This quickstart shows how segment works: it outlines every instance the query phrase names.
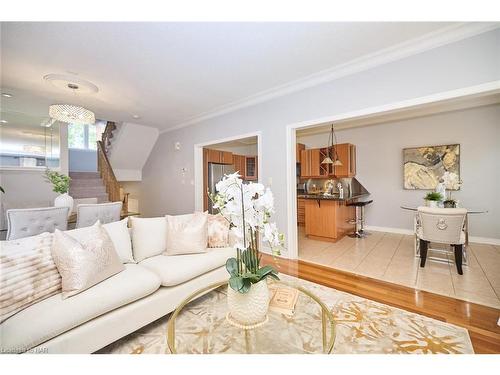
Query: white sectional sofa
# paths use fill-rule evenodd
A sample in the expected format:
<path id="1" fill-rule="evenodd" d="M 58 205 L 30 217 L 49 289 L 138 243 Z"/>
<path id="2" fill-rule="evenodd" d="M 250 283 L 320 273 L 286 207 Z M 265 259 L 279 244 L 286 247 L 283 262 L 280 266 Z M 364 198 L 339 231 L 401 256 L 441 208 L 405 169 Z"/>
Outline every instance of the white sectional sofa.
<path id="1" fill-rule="evenodd" d="M 228 258 L 234 256 L 234 248 L 214 248 L 205 253 L 173 256 L 158 255 L 145 259 L 137 264 L 125 264 L 125 270 L 70 298 L 63 299 L 60 294 L 54 295 L 35 304 L 17 313 L 0 324 L 0 349 L 2 353 L 92 353 L 171 312 L 189 295 L 199 289 L 228 278 L 225 263 Z"/>

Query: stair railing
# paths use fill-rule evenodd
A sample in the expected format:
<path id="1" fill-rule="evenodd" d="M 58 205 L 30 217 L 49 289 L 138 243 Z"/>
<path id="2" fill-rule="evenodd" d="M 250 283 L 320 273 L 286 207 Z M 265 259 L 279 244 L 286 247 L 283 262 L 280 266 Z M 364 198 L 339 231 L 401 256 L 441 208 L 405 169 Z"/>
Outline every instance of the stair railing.
<path id="1" fill-rule="evenodd" d="M 103 181 L 110 201 L 113 202 L 121 201 L 119 184 L 115 176 L 107 155 L 107 150 L 109 146 L 112 135 L 112 131 L 117 128 L 113 122 L 108 122 L 102 136 L 102 140 L 97 142 L 98 170 Z M 123 212 L 128 212 L 128 207 L 125 207 L 127 201 L 126 199 L 122 208 Z"/>

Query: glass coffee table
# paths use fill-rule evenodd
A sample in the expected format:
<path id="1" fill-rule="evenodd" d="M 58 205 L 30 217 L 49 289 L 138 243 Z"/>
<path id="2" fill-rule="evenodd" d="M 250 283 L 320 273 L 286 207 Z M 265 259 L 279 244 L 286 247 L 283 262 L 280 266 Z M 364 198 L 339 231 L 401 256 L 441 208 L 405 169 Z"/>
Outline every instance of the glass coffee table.
<path id="1" fill-rule="evenodd" d="M 268 315 L 269 321 L 261 326 L 250 330 L 246 330 L 233 326 L 226 320 L 227 310 L 226 294 L 228 281 L 210 285 L 194 293 L 184 300 L 172 314 L 167 325 L 167 343 L 171 353 L 186 354 L 221 354 L 225 353 L 242 354 L 281 354 L 331 353 L 335 338 L 335 324 L 333 316 L 326 305 L 316 296 L 304 288 L 279 281 L 274 283 L 297 289 L 299 292 L 294 314 L 290 316 L 269 310 Z"/>

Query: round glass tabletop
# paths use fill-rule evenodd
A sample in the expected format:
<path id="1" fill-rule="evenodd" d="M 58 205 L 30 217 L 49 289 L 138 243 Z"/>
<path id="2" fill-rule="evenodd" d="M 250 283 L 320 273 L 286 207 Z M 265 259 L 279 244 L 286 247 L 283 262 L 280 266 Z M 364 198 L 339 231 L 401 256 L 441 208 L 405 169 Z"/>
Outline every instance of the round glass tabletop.
<path id="1" fill-rule="evenodd" d="M 213 284 L 194 293 L 183 301 L 172 314 L 168 323 L 167 334 L 167 343 L 171 353 L 188 354 L 221 354 L 225 353 L 242 354 L 276 354 L 331 353 L 335 338 L 335 327 L 334 318 L 325 304 L 316 296 L 300 286 L 295 286 L 280 282 L 270 281 L 280 287 L 285 286 L 299 291 L 296 306 L 292 315 L 286 315 L 270 309 L 268 313 L 268 322 L 261 326 L 250 330 L 245 330 L 234 326 L 225 319 L 228 311 L 226 298 L 228 281 L 219 283 Z"/>

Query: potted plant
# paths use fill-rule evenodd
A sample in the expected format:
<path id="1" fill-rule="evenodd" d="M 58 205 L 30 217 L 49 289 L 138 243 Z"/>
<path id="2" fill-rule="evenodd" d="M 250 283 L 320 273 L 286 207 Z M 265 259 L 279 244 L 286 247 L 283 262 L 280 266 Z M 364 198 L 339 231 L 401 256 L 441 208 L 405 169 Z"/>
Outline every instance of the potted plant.
<path id="1" fill-rule="evenodd" d="M 443 197 L 441 193 L 435 192 L 429 192 L 424 198 L 425 201 L 427 206 L 430 207 L 438 207 L 438 203 L 443 200 L 444 197 Z"/>
<path id="2" fill-rule="evenodd" d="M 244 184 L 237 172 L 230 175 L 226 175 L 216 186 L 217 193 L 210 196 L 215 208 L 230 224 L 230 231 L 235 239 L 236 257 L 229 258 L 226 263 L 226 268 L 230 276 L 227 300 L 228 304 L 230 321 L 244 327 L 248 327 L 265 322 L 269 304 L 269 293 L 266 280 L 268 277 L 279 280 L 277 271 L 272 265 L 260 266 L 261 256 L 259 252 L 259 234 L 262 234 L 263 241 L 268 244 L 272 251 L 273 256 L 280 255 L 280 250 L 284 243 L 284 236 L 278 232 L 276 224 L 269 221 L 271 215 L 274 211 L 274 202 L 271 190 L 258 183 Z"/>
<path id="3" fill-rule="evenodd" d="M 69 207 L 68 216 L 70 216 L 72 212 L 74 202 L 72 197 L 68 193 L 69 189 L 70 177 L 55 171 L 51 171 L 48 167 L 45 172 L 45 180 L 53 184 L 53 191 L 60 194 L 55 198 L 54 202 L 54 206 L 59 207 Z"/>
<path id="4" fill-rule="evenodd" d="M 457 206 L 457 201 L 453 199 L 449 198 L 443 202 L 445 208 L 456 208 Z"/>

